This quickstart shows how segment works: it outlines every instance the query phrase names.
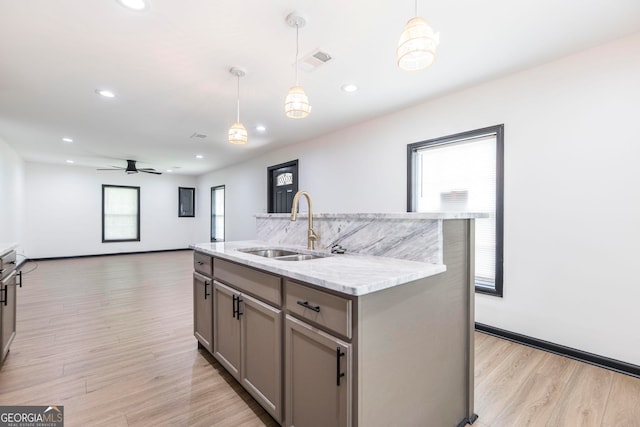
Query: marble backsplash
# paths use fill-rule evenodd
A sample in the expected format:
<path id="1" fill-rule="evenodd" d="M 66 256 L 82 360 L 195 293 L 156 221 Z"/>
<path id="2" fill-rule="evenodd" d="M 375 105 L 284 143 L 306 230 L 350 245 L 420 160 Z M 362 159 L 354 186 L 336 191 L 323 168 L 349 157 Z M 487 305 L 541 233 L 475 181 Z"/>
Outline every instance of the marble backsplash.
<path id="1" fill-rule="evenodd" d="M 405 213 L 397 214 L 313 214 L 313 229 L 319 237 L 315 248 L 319 250 L 330 250 L 333 245 L 339 244 L 350 253 L 380 256 L 438 264 L 442 264 L 442 219 L 451 219 L 460 217 L 460 215 Z M 307 245 L 307 214 L 299 214 L 297 221 L 291 221 L 289 214 L 256 214 L 256 234 L 258 239 L 276 245 Z"/>

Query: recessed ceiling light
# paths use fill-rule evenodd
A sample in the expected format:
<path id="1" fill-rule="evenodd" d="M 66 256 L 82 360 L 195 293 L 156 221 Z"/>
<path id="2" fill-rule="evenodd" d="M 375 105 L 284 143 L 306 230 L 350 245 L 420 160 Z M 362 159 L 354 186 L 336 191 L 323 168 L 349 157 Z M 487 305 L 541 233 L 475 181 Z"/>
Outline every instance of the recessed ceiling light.
<path id="1" fill-rule="evenodd" d="M 66 163 L 71 164 L 75 163 L 74 162 L 73 160 L 66 160 Z"/>
<path id="2" fill-rule="evenodd" d="M 67 137 L 63 137 L 62 140 L 64 142 L 68 143 L 72 143 L 73 141 L 73 139 Z"/>
<path id="3" fill-rule="evenodd" d="M 112 92 L 108 90 L 106 90 L 96 89 L 95 92 L 100 95 L 107 98 L 114 98 L 115 96 L 116 95 Z"/>
<path id="4" fill-rule="evenodd" d="M 256 129 L 256 131 L 260 132 L 264 132 L 266 131 L 266 127 L 263 125 L 257 125 L 255 129 Z"/>
<path id="5" fill-rule="evenodd" d="M 167 168 L 166 172 L 170 173 L 174 171 L 172 169 L 168 169 Z"/>
<path id="6" fill-rule="evenodd" d="M 358 90 L 358 87 L 354 84 L 345 84 L 341 86 L 341 89 L 345 92 L 354 92 Z"/>
<path id="7" fill-rule="evenodd" d="M 203 159 L 204 157 L 203 155 L 199 154 L 198 153 L 195 157 L 198 159 Z"/>
<path id="8" fill-rule="evenodd" d="M 143 10 L 147 8 L 147 3 L 143 0 L 118 0 L 119 3 L 124 6 L 130 9 L 134 10 L 139 11 Z"/>

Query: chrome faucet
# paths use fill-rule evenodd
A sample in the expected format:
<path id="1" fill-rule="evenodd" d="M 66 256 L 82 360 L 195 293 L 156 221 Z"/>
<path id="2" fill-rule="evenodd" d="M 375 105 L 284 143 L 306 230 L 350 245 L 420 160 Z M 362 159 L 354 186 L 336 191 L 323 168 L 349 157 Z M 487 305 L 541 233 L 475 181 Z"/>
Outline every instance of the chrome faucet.
<path id="1" fill-rule="evenodd" d="M 308 204 L 308 240 L 307 245 L 308 249 L 314 249 L 315 242 L 320 237 L 313 231 L 312 206 L 312 202 L 309 194 L 305 191 L 298 191 L 295 195 L 292 204 L 291 221 L 296 221 L 297 217 L 297 214 L 299 199 L 302 194 L 306 197 Z"/>

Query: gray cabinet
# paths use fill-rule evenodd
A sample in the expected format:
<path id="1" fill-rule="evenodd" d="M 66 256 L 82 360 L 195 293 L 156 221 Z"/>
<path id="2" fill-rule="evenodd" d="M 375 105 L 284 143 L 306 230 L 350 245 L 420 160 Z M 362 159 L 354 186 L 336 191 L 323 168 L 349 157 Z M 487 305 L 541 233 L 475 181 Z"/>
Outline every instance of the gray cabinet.
<path id="1" fill-rule="evenodd" d="M 289 427 L 324 427 L 328 426 L 345 427 L 352 425 L 352 400 L 352 358 L 351 345 L 287 314 L 285 322 L 285 388 L 286 392 L 285 403 L 286 410 L 285 425 Z"/>
<path id="2" fill-rule="evenodd" d="M 211 352 L 213 351 L 213 299 L 212 295 L 213 281 L 213 257 L 194 251 L 193 295 L 193 321 L 194 335 L 197 340 L 199 345 Z"/>
<path id="3" fill-rule="evenodd" d="M 198 252 L 194 252 L 194 270 L 199 273 L 205 276 L 209 277 L 213 277 L 213 260 L 211 256 Z"/>
<path id="4" fill-rule="evenodd" d="M 213 325 L 212 321 L 213 309 L 213 282 L 211 278 L 202 275 L 198 273 L 193 273 L 193 315 L 194 335 L 202 347 L 206 348 L 209 352 L 213 352 Z"/>
<path id="5" fill-rule="evenodd" d="M 214 297 L 214 336 L 213 355 L 243 386 L 273 418 L 280 422 L 282 418 L 282 365 L 281 345 L 282 315 L 281 310 L 216 280 L 213 287 Z"/>
<path id="6" fill-rule="evenodd" d="M 233 289 L 214 280 L 213 293 L 214 291 L 214 334 L 213 355 L 227 370 L 235 378 L 239 381 L 240 371 L 240 324 L 237 306 L 238 306 L 239 293 Z"/>
<path id="7" fill-rule="evenodd" d="M 16 260 L 15 250 L 4 254 L 0 258 L 0 352 L 0 364 L 4 361 L 16 333 L 16 288 L 21 282 L 21 275 L 15 270 Z"/>
<path id="8" fill-rule="evenodd" d="M 282 341 L 281 337 L 282 325 L 282 311 L 247 295 L 242 295 L 240 304 L 241 318 L 241 360 L 240 381 L 245 388 L 267 411 L 273 418 L 280 422 L 282 418 Z"/>

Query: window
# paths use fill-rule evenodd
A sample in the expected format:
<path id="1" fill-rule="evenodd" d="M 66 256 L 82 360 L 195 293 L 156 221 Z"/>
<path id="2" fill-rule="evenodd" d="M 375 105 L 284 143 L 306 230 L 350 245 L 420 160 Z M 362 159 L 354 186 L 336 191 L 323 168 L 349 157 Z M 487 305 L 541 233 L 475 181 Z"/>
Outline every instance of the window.
<path id="1" fill-rule="evenodd" d="M 140 187 L 119 186 L 111 185 L 102 185 L 102 242 L 115 242 L 140 241 Z"/>
<path id="2" fill-rule="evenodd" d="M 223 184 L 222 186 L 211 187 L 211 241 L 225 241 L 225 187 Z"/>
<path id="3" fill-rule="evenodd" d="M 475 219 L 475 283 L 477 292 L 486 293 L 502 296 L 503 222 L 503 125 L 500 125 L 408 145 L 408 201 L 408 210 L 421 212 L 438 211 L 486 212 L 490 217 Z"/>

